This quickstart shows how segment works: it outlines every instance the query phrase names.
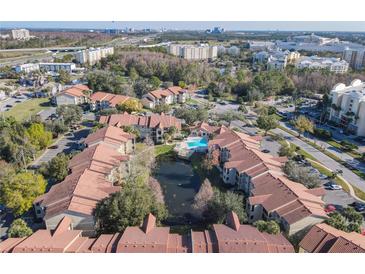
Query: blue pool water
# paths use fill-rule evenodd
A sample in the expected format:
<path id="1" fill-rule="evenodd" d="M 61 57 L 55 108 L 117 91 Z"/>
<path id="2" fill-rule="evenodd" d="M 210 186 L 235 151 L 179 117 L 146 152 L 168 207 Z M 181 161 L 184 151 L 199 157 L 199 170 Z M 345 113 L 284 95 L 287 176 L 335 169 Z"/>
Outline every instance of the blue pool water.
<path id="1" fill-rule="evenodd" d="M 186 143 L 188 147 L 188 148 L 203 147 L 207 147 L 208 145 L 208 141 L 204 138 L 196 138 L 188 140 L 187 139 Z"/>

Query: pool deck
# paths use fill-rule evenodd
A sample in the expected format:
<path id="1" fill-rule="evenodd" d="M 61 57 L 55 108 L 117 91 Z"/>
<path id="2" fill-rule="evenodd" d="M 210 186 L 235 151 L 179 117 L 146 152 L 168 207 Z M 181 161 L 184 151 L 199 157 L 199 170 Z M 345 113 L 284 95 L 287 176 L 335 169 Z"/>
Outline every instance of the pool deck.
<path id="1" fill-rule="evenodd" d="M 189 159 L 195 151 L 196 152 L 206 152 L 208 147 L 208 140 L 204 137 L 195 136 L 193 137 L 189 137 L 185 139 L 176 145 L 175 150 L 180 158 L 185 159 Z M 196 142 L 199 139 L 199 144 L 195 146 L 189 146 L 188 144 L 190 140 L 190 143 Z M 205 142 L 200 142 L 202 139 L 206 140 L 206 144 Z"/>

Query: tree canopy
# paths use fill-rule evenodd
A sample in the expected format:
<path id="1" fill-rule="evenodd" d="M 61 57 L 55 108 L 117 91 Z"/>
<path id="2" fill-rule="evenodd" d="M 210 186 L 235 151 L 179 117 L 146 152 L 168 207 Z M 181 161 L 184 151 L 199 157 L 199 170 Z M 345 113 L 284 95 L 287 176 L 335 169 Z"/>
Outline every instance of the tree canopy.
<path id="1" fill-rule="evenodd" d="M 139 100 L 134 98 L 130 98 L 125 102 L 116 106 L 116 107 L 118 111 L 131 113 L 134 112 L 138 112 L 142 111 L 142 105 Z"/>
<path id="2" fill-rule="evenodd" d="M 52 134 L 50 131 L 46 131 L 44 125 L 40 123 L 33 123 L 26 131 L 27 136 L 30 140 L 31 144 L 35 146 L 37 150 L 41 150 L 47 147 L 51 144 L 52 140 Z"/>
<path id="3" fill-rule="evenodd" d="M 348 232 L 354 232 L 352 231 L 359 233 L 361 232 L 361 226 L 363 221 L 363 217 L 361 213 L 358 212 L 357 213 L 355 209 L 351 207 L 347 207 L 341 212 L 336 211 L 329 214 L 330 219 L 329 217 L 325 222 L 329 225 L 334 227 L 337 229 Z"/>
<path id="4" fill-rule="evenodd" d="M 265 115 L 260 115 L 257 120 L 257 124 L 259 128 L 264 130 L 266 135 L 269 130 L 274 129 L 278 126 L 278 121 L 275 115 L 269 115 L 263 114 Z"/>
<path id="5" fill-rule="evenodd" d="M 59 154 L 48 162 L 43 164 L 40 169 L 40 171 L 43 175 L 44 177 L 53 181 L 54 182 L 59 182 L 63 180 L 68 174 L 68 170 L 69 156 L 63 153 Z"/>
<path id="6" fill-rule="evenodd" d="M 308 132 L 313 133 L 314 126 L 312 122 L 307 118 L 305 116 L 301 115 L 294 121 L 294 125 L 295 127 L 299 132 L 299 136 L 305 132 Z"/>
<path id="7" fill-rule="evenodd" d="M 254 226 L 261 232 L 266 232 L 270 234 L 279 234 L 280 232 L 280 227 L 278 223 L 273 220 L 267 221 L 261 220 L 254 222 Z"/>
<path id="8" fill-rule="evenodd" d="M 65 125 L 69 126 L 77 123 L 81 121 L 82 117 L 82 112 L 83 114 L 82 108 L 76 105 L 62 105 L 57 107 L 56 112 L 62 119 Z"/>
<path id="9" fill-rule="evenodd" d="M 28 227 L 27 223 L 23 220 L 19 218 L 20 219 L 15 219 L 8 230 L 7 234 L 9 238 L 20 238 L 29 236 L 33 233 L 32 229 Z"/>
<path id="10" fill-rule="evenodd" d="M 2 203 L 6 205 L 8 208 L 12 209 L 15 215 L 21 215 L 31 208 L 33 202 L 37 197 L 45 192 L 46 186 L 46 182 L 42 175 L 36 174 L 29 172 L 21 172 L 12 177 L 7 179 L 0 182 L 1 186 L 0 189 L 0 199 Z"/>
<path id="11" fill-rule="evenodd" d="M 181 107 L 177 109 L 176 109 L 174 113 L 174 114 L 177 118 L 184 119 L 187 124 L 191 125 L 195 122 L 200 121 L 206 121 L 208 118 L 208 111 L 204 108 L 192 109 L 185 107 Z"/>
<path id="12" fill-rule="evenodd" d="M 232 192 L 233 191 L 229 191 L 223 192 L 215 188 L 213 198 L 209 201 L 207 205 L 207 209 L 203 214 L 203 215 L 209 223 L 222 223 L 225 221 L 226 217 L 229 212 L 233 211 L 237 214 L 239 218 L 241 223 L 247 221 L 247 216 L 244 205 L 244 201 L 243 196 Z"/>
<path id="13" fill-rule="evenodd" d="M 156 218 L 157 222 L 159 222 L 167 217 L 167 210 L 164 204 L 157 202 L 156 198 L 151 190 L 148 186 L 139 184 L 136 185 L 128 184 L 123 187 L 121 191 L 115 193 L 98 203 L 96 207 L 95 214 L 98 232 L 109 233 L 123 232 L 128 226 L 137 226 L 141 225 L 145 217 L 151 212 Z"/>

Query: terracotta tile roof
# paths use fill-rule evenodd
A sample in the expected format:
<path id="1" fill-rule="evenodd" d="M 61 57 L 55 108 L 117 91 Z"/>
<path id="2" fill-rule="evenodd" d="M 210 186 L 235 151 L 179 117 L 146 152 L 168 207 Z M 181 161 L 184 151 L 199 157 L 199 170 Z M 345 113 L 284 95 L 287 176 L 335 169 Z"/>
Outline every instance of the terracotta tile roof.
<path id="1" fill-rule="evenodd" d="M 122 95 L 115 94 L 99 91 L 97 91 L 90 96 L 91 101 L 94 102 L 100 102 L 105 101 L 109 102 L 110 106 L 114 107 L 119 104 L 122 104 L 128 100 L 132 98 L 131 97 Z"/>
<path id="2" fill-rule="evenodd" d="M 318 188 L 308 189 L 305 191 L 313 195 L 320 197 L 324 196 L 326 192 L 324 188 L 322 187 L 316 187 Z"/>
<path id="3" fill-rule="evenodd" d="M 321 188 L 310 190 L 300 184 L 289 180 L 284 174 L 281 169 L 284 162 L 284 158 L 278 158 L 261 152 L 259 148 L 259 141 L 251 136 L 227 129 L 225 132 L 216 136 L 213 140 L 209 141 L 209 146 L 213 153 L 219 149 L 228 153 L 228 160 L 223 163 L 223 167 L 229 169 L 235 169 L 239 174 L 244 173 L 250 177 L 251 191 L 251 197 L 249 197 L 249 202 L 255 204 L 261 204 L 269 213 L 275 211 L 290 224 L 294 223 L 308 216 L 312 215 L 321 218 L 325 218 L 326 214 L 323 209 L 324 203 L 321 199 L 324 190 Z"/>
<path id="4" fill-rule="evenodd" d="M 191 252 L 190 244 L 188 235 L 170 234 L 169 233 L 167 247 L 167 252 L 170 253 L 186 253 Z"/>
<path id="5" fill-rule="evenodd" d="M 214 232 L 210 230 L 206 230 L 201 232 L 195 231 L 191 231 L 192 252 L 195 253 L 211 253 L 216 250 L 216 240 Z"/>
<path id="6" fill-rule="evenodd" d="M 123 143 L 127 143 L 129 139 L 130 140 L 134 139 L 135 137 L 133 134 L 124 132 L 121 128 L 112 126 L 106 126 L 106 127 L 99 129 L 95 132 L 91 134 L 90 133 L 84 141 L 84 143 L 90 146 L 94 144 L 102 142 L 106 144 L 117 145 L 119 145 Z"/>
<path id="7" fill-rule="evenodd" d="M 155 90 L 148 93 L 150 94 L 154 97 L 158 99 L 172 95 L 172 94 L 169 90 L 165 89 L 166 90 L 158 89 L 160 90 Z"/>
<path id="8" fill-rule="evenodd" d="M 182 88 L 179 86 L 171 86 L 173 87 L 169 87 L 168 90 L 174 94 L 177 95 L 182 93 L 187 92 L 187 90 Z"/>
<path id="9" fill-rule="evenodd" d="M 100 144 L 87 148 L 81 152 L 75 155 L 69 162 L 68 166 L 73 172 L 87 168 L 92 171 L 99 172 L 106 175 L 115 167 L 119 165 L 123 161 L 127 161 L 129 156 L 123 155 L 116 150 L 107 145 L 101 142 Z"/>
<path id="10" fill-rule="evenodd" d="M 293 182 L 282 176 L 270 171 L 251 180 L 253 187 L 252 191 L 252 196 L 261 196 L 271 194 L 261 203 L 267 212 L 276 212 L 290 224 L 292 224 L 307 216 L 314 215 L 319 217 L 326 218 L 326 214 L 323 207 L 324 203 L 319 197 L 307 192 L 307 189 L 303 185 Z"/>
<path id="11" fill-rule="evenodd" d="M 120 187 L 116 187 L 106 180 L 104 175 L 98 172 L 93 171 L 89 169 L 84 169 L 83 171 L 67 176 L 65 180 L 51 187 L 50 191 L 45 196 L 41 204 L 46 210 L 45 219 L 49 218 L 62 213 L 67 210 L 84 214 L 91 215 L 98 201 L 99 201 L 108 196 L 112 193 L 118 191 Z"/>
<path id="12" fill-rule="evenodd" d="M 168 251 L 169 227 L 156 227 L 155 224 L 156 218 L 150 213 L 146 218 L 142 227 L 143 228 L 135 227 L 127 227 L 122 236 L 118 244 L 117 248 L 117 252 L 138 253 L 164 253 Z"/>
<path id="13" fill-rule="evenodd" d="M 77 230 L 72 230 L 68 229 L 71 223 L 71 219 L 64 217 L 54 231 L 48 230 L 39 230 L 34 233 L 23 241 L 19 243 L 15 248 L 14 246 L 13 252 L 18 253 L 37 252 L 39 253 L 66 252 L 67 248 L 79 237 L 81 236 L 81 231 Z"/>
<path id="14" fill-rule="evenodd" d="M 191 130 L 195 129 L 204 131 L 210 134 L 217 133 L 220 131 L 221 127 L 216 126 L 212 126 L 205 122 L 200 122 L 190 128 Z"/>
<path id="15" fill-rule="evenodd" d="M 0 252 L 26 252 L 30 253 L 39 252 L 97 253 L 125 252 L 132 253 L 139 252 L 177 253 L 240 252 L 268 252 L 273 253 L 294 252 L 292 245 L 287 241 L 283 235 L 271 235 L 259 232 L 255 227 L 248 225 L 240 225 L 236 214 L 231 212 L 228 217 L 228 225 L 213 225 L 213 230 L 207 230 L 200 232 L 191 231 L 190 235 L 186 234 L 182 235 L 174 234 L 169 233 L 169 227 L 155 227 L 155 219 L 153 215 L 147 216 L 142 227 L 128 227 L 122 234 L 118 233 L 112 235 L 108 234 L 102 234 L 97 238 L 81 237 L 81 230 L 69 230 L 71 220 L 66 217 L 62 219 L 55 230 L 38 230 L 29 237 L 17 239 L 11 238 L 0 243 Z"/>
<path id="16" fill-rule="evenodd" d="M 9 253 L 13 252 L 14 247 L 16 247 L 21 242 L 25 239 L 27 238 L 25 237 L 21 237 L 23 238 L 9 238 L 4 241 L 0 242 L 0 253 Z"/>
<path id="17" fill-rule="evenodd" d="M 257 228 L 249 225 L 237 225 L 235 221 L 233 226 L 231 221 L 228 225 L 218 224 L 213 224 L 213 229 L 215 233 L 217 241 L 218 252 L 231 253 L 264 253 L 279 252 L 281 253 L 294 252 L 293 246 L 289 242 L 282 234 L 274 235 L 259 232 Z M 238 219 L 236 213 L 231 214 Z"/>
<path id="18" fill-rule="evenodd" d="M 90 89 L 90 88 L 85 85 L 76 85 L 66 89 L 60 93 L 58 94 L 66 94 L 77 97 L 88 97 L 88 94 L 84 92 L 91 90 Z"/>
<path id="19" fill-rule="evenodd" d="M 181 130 L 181 121 L 173 116 L 161 114 L 162 115 L 154 114 L 147 116 L 141 116 L 125 113 L 121 114 L 115 114 L 108 116 L 101 116 L 99 120 L 100 123 L 107 123 L 112 126 L 122 127 L 123 126 L 138 126 L 150 128 L 155 128 L 159 127 L 168 128 L 174 126 L 179 130 Z"/>
<path id="20" fill-rule="evenodd" d="M 112 241 L 114 237 L 114 235 L 112 234 L 101 234 L 93 244 L 91 248 L 91 251 L 94 253 L 106 253 L 108 249 L 108 247 Z"/>
<path id="21" fill-rule="evenodd" d="M 302 240 L 299 245 L 303 249 L 307 252 L 314 253 L 365 253 L 365 236 L 355 232 L 348 233 L 334 228 L 326 224 L 322 223 L 323 224 L 318 224 L 312 227 Z"/>

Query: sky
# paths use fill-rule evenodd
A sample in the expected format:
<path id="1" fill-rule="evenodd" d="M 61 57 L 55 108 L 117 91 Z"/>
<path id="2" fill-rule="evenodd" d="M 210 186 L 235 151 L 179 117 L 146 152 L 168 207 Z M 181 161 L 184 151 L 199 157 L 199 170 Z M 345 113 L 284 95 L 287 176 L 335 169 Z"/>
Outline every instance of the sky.
<path id="1" fill-rule="evenodd" d="M 217 26 L 223 27 L 227 30 L 244 30 L 265 31 L 269 30 L 290 31 L 340 31 L 365 32 L 365 21 L 343 21 L 339 22 L 329 21 L 240 21 L 242 22 L 214 21 L 150 21 L 148 22 L 138 21 L 129 22 L 113 21 L 33 21 L 0 21 L 0 29 L 5 28 L 66 28 L 89 29 L 123 28 L 128 27 L 139 29 L 147 28 L 158 29 L 163 28 L 181 30 L 203 30 Z"/>

